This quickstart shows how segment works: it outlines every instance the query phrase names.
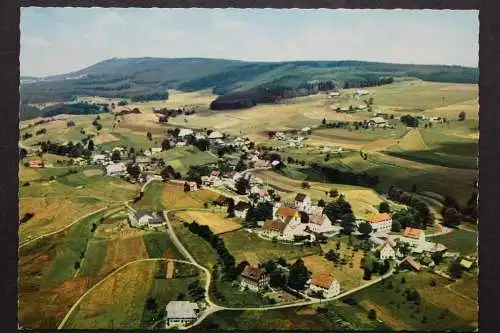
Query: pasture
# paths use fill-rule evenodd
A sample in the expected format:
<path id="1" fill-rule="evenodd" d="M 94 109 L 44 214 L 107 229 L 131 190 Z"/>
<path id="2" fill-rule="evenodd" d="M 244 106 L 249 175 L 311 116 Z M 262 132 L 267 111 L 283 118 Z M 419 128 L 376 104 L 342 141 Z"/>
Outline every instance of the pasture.
<path id="1" fill-rule="evenodd" d="M 64 329 L 129 329 L 140 328 L 144 306 L 149 292 L 148 288 L 143 288 L 152 284 L 155 272 L 155 262 L 139 262 L 130 265 L 123 270 L 109 278 L 87 295 L 75 310 L 65 325 Z"/>
<path id="2" fill-rule="evenodd" d="M 143 197 L 137 202 L 132 205 L 136 209 L 142 209 L 160 211 L 164 209 L 162 196 L 164 192 L 163 191 L 164 184 L 159 181 L 152 181 L 146 186 Z"/>
<path id="3" fill-rule="evenodd" d="M 211 229 L 214 234 L 220 234 L 229 232 L 237 230 L 242 228 L 242 225 L 234 221 L 233 219 L 224 217 L 219 214 L 214 213 L 205 211 L 195 211 L 187 210 L 176 213 L 177 216 L 189 223 L 195 221 L 201 225 L 207 225 Z"/>
<path id="4" fill-rule="evenodd" d="M 443 244 L 448 247 L 449 250 L 453 252 L 459 252 L 463 255 L 468 255 L 477 253 L 477 246 L 478 240 L 476 232 L 458 229 L 451 233 L 431 238 L 431 241 L 437 242 Z"/>
<path id="5" fill-rule="evenodd" d="M 320 253 L 321 249 L 317 246 L 295 245 L 287 244 L 273 243 L 272 241 L 260 238 L 255 232 L 251 233 L 244 230 L 239 230 L 228 233 L 221 236 L 229 252 L 234 256 L 237 263 L 245 260 L 252 264 L 262 263 L 268 260 L 276 260 L 281 257 L 287 260 L 293 260 L 307 256 Z"/>
<path id="6" fill-rule="evenodd" d="M 204 202 L 210 203 L 218 197 L 218 194 L 214 193 L 214 192 L 202 189 L 197 191 L 191 192 L 184 192 L 183 184 L 170 183 L 166 183 L 163 188 L 163 206 L 168 210 L 182 209 L 193 208 L 203 208 Z"/>
<path id="7" fill-rule="evenodd" d="M 167 164 L 171 165 L 174 169 L 180 173 L 185 176 L 190 166 L 198 165 L 202 165 L 212 163 L 216 163 L 218 159 L 205 151 L 201 151 L 195 147 L 189 146 L 191 147 L 177 147 L 164 151 L 157 155 L 158 158 L 163 158 Z"/>

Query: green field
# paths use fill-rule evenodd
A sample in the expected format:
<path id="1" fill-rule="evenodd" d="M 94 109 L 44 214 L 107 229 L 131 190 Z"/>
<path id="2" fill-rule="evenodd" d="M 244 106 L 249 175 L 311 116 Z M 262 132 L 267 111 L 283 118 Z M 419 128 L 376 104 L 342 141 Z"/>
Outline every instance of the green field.
<path id="1" fill-rule="evenodd" d="M 250 233 L 243 230 L 240 230 L 221 235 L 228 250 L 235 258 L 236 262 L 246 260 L 251 263 L 255 264 L 264 262 L 271 259 L 276 260 L 281 257 L 287 260 L 297 259 L 309 255 L 320 253 L 321 250 L 319 246 L 304 246 L 306 245 L 297 246 L 286 244 L 273 243 L 272 241 L 263 239 L 254 233 Z"/>
<path id="2" fill-rule="evenodd" d="M 477 233 L 469 231 L 458 229 L 451 233 L 439 236 L 433 237 L 432 236 L 431 240 L 436 242 L 441 243 L 448 247 L 449 251 L 455 252 L 459 252 L 463 255 L 473 254 L 477 253 Z"/>
<path id="3" fill-rule="evenodd" d="M 176 247 L 171 241 L 166 232 L 149 232 L 143 235 L 144 242 L 146 246 L 147 251 L 150 258 L 163 258 L 166 252 L 167 253 L 175 258 L 180 259 L 184 258 L 179 252 Z"/>
<path id="4" fill-rule="evenodd" d="M 90 239 L 88 245 L 87 250 L 79 274 L 81 276 L 85 276 L 94 277 L 98 276 L 101 269 L 105 262 L 107 250 L 107 241 L 95 239 Z"/>
<path id="5" fill-rule="evenodd" d="M 143 197 L 138 202 L 133 205 L 135 209 L 142 209 L 159 211 L 164 210 L 163 199 L 162 200 L 164 184 L 159 181 L 152 181 L 146 186 Z"/>
<path id="6" fill-rule="evenodd" d="M 167 165 L 171 165 L 176 171 L 180 172 L 184 177 L 190 166 L 207 164 L 217 162 L 218 159 L 207 152 L 200 151 L 195 147 L 177 147 L 164 151 L 156 156 L 159 158 L 163 158 Z"/>

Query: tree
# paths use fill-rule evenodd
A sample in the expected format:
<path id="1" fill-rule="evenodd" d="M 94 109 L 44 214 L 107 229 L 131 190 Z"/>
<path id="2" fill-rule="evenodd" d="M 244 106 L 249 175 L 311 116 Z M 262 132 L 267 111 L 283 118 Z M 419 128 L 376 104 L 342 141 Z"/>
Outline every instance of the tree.
<path id="1" fill-rule="evenodd" d="M 138 178 L 141 173 L 141 171 L 140 167 L 136 164 L 135 164 L 132 163 L 127 165 L 127 171 L 132 177 L 137 178 Z"/>
<path id="2" fill-rule="evenodd" d="M 250 185 L 249 184 L 249 180 L 244 178 L 245 177 L 242 177 L 238 179 L 235 184 L 236 190 L 237 193 L 242 195 L 246 194 L 246 192 Z"/>
<path id="3" fill-rule="evenodd" d="M 326 205 L 325 201 L 322 199 L 321 198 L 318 202 L 318 207 L 325 207 Z"/>
<path id="4" fill-rule="evenodd" d="M 306 224 L 309 223 L 309 218 L 308 214 L 304 212 L 300 212 L 300 216 L 301 222 L 302 223 Z"/>
<path id="5" fill-rule="evenodd" d="M 394 221 L 392 222 L 391 231 L 393 232 L 397 232 L 401 231 L 402 227 L 400 222 L 396 221 Z"/>
<path id="6" fill-rule="evenodd" d="M 306 189 L 310 187 L 310 184 L 308 182 L 304 181 L 301 185 L 303 189 Z"/>
<path id="7" fill-rule="evenodd" d="M 327 119 L 323 118 L 322 123 L 324 126 L 326 124 L 326 120 Z"/>
<path id="8" fill-rule="evenodd" d="M 161 144 L 161 146 L 162 150 L 166 150 L 171 149 L 171 147 L 170 140 L 168 139 L 164 139 Z"/>
<path id="9" fill-rule="evenodd" d="M 308 281 L 310 276 L 309 272 L 302 259 L 298 259 L 290 268 L 289 273 L 288 283 L 291 288 L 297 290 L 303 290 L 306 282 Z"/>
<path id="10" fill-rule="evenodd" d="M 463 110 L 462 112 L 460 112 L 458 117 L 458 121 L 464 121 L 466 118 L 466 114 Z"/>
<path id="11" fill-rule="evenodd" d="M 94 151 L 95 146 L 93 140 L 89 140 L 87 148 L 90 151 Z"/>
<path id="12" fill-rule="evenodd" d="M 416 193 L 417 191 L 417 185 L 415 184 L 413 184 L 411 191 L 412 193 Z"/>
<path id="13" fill-rule="evenodd" d="M 367 236 L 373 231 L 372 226 L 368 223 L 364 222 L 359 224 L 358 231 L 366 237 Z"/>
<path id="14" fill-rule="evenodd" d="M 115 150 L 112 152 L 111 159 L 113 162 L 117 162 L 121 160 L 121 155 L 119 151 L 117 150 Z"/>
<path id="15" fill-rule="evenodd" d="M 447 226 L 456 228 L 461 222 L 461 214 L 454 208 L 447 207 L 443 209 L 442 215 L 443 219 L 443 223 Z"/>
<path id="16" fill-rule="evenodd" d="M 452 277 L 456 279 L 458 279 L 462 277 L 463 273 L 462 267 L 458 261 L 454 261 L 450 264 L 449 268 L 449 272 Z"/>
<path id="17" fill-rule="evenodd" d="M 22 159 L 26 157 L 28 153 L 26 149 L 22 148 L 19 151 L 19 155 L 20 159 Z"/>
<path id="18" fill-rule="evenodd" d="M 388 203 L 384 201 L 379 204 L 379 213 L 390 213 L 390 207 Z"/>
<path id="19" fill-rule="evenodd" d="M 237 164 L 235 168 L 235 171 L 240 172 L 246 170 L 247 167 L 243 160 L 240 159 Z"/>
<path id="20" fill-rule="evenodd" d="M 342 215 L 341 220 L 342 220 L 341 224 L 342 228 L 342 232 L 346 234 L 350 234 L 354 231 L 355 227 L 355 218 L 353 214 L 352 213 L 349 213 Z"/>
<path id="21" fill-rule="evenodd" d="M 152 133 L 148 131 L 147 133 L 147 137 L 149 141 L 152 141 Z"/>
<path id="22" fill-rule="evenodd" d="M 444 255 L 440 252 L 434 252 L 431 256 L 431 258 L 434 262 L 437 266 L 438 265 L 442 262 L 443 256 Z"/>
<path id="23" fill-rule="evenodd" d="M 330 197 L 334 197 L 333 198 L 338 196 L 338 190 L 336 189 L 330 189 L 329 193 Z"/>
<path id="24" fill-rule="evenodd" d="M 71 120 L 67 122 L 67 127 L 74 127 L 75 126 L 75 122 Z"/>
<path id="25" fill-rule="evenodd" d="M 227 211 L 228 217 L 232 218 L 235 217 L 235 203 L 233 198 L 229 198 L 228 202 L 228 206 Z"/>
<path id="26" fill-rule="evenodd" d="M 154 298 L 150 297 L 146 300 L 145 304 L 145 308 L 148 310 L 153 311 L 151 310 L 156 310 L 157 306 L 156 300 Z"/>
<path id="27" fill-rule="evenodd" d="M 374 309 L 370 309 L 368 314 L 368 318 L 371 320 L 376 320 L 377 316 L 376 311 Z"/>

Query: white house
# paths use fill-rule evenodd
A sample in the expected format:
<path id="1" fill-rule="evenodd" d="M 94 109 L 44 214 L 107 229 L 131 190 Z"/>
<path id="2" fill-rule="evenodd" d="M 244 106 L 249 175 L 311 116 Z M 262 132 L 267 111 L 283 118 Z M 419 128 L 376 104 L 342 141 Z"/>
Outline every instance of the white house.
<path id="1" fill-rule="evenodd" d="M 388 125 L 388 124 L 387 120 L 382 117 L 378 116 L 380 117 L 374 117 L 369 120 L 369 125 L 375 127 L 384 127 Z"/>
<path id="2" fill-rule="evenodd" d="M 440 117 L 430 117 L 429 120 L 429 122 L 434 123 L 438 123 L 442 122 L 442 118 Z"/>
<path id="3" fill-rule="evenodd" d="M 323 292 L 323 298 L 330 298 L 340 293 L 340 285 L 338 281 L 330 274 L 326 273 L 317 274 L 312 276 L 311 282 L 309 287 L 311 291 L 318 292 Z"/>
<path id="4" fill-rule="evenodd" d="M 298 211 L 292 208 L 286 207 L 276 207 L 274 208 L 273 209 L 273 215 L 275 220 L 279 220 L 284 223 L 287 224 L 296 225 L 301 223 L 300 215 Z"/>
<path id="5" fill-rule="evenodd" d="M 357 93 L 358 96 L 368 95 L 370 93 L 366 90 L 358 90 Z"/>
<path id="6" fill-rule="evenodd" d="M 282 163 L 278 160 L 274 160 L 271 162 L 271 166 L 274 167 L 276 167 Z"/>
<path id="7" fill-rule="evenodd" d="M 396 255 L 394 248 L 395 245 L 391 240 L 387 239 L 378 249 L 380 253 L 380 258 L 381 260 L 390 259 L 395 259 Z"/>
<path id="8" fill-rule="evenodd" d="M 335 231 L 335 229 L 332 224 L 330 219 L 325 215 L 321 213 L 317 214 L 318 213 L 309 215 L 309 219 L 308 226 L 310 230 L 316 233 L 326 233 L 330 232 Z"/>
<path id="9" fill-rule="evenodd" d="M 298 193 L 295 198 L 294 201 L 295 208 L 300 211 L 303 211 L 307 213 L 310 213 L 311 208 L 312 204 L 311 199 L 310 197 L 303 193 Z"/>
<path id="10" fill-rule="evenodd" d="M 309 127 L 305 127 L 301 129 L 301 132 L 306 133 L 310 132 L 311 130 L 311 128 Z"/>
<path id="11" fill-rule="evenodd" d="M 125 164 L 120 162 L 121 163 L 108 164 L 110 165 L 106 166 L 106 172 L 108 176 L 121 175 L 125 174 L 127 171 Z"/>
<path id="12" fill-rule="evenodd" d="M 129 214 L 129 220 L 132 226 L 135 227 L 143 227 L 149 225 L 149 224 L 154 218 L 153 214 L 148 212 L 139 210 L 140 211 L 137 211 L 133 214 Z"/>
<path id="13" fill-rule="evenodd" d="M 423 230 L 416 228 L 407 227 L 404 231 L 403 236 L 399 238 L 400 240 L 401 241 L 409 244 L 414 247 L 420 248 L 424 247 L 426 242 L 425 239 L 425 234 Z"/>
<path id="14" fill-rule="evenodd" d="M 287 224 L 281 221 L 277 220 L 266 220 L 263 225 L 262 228 L 261 234 L 264 236 L 271 238 L 278 237 L 282 237 L 284 234 L 285 229 L 287 226 Z"/>
<path id="15" fill-rule="evenodd" d="M 151 147 L 151 152 L 154 154 L 160 153 L 162 152 L 162 148 L 160 147 L 153 147 L 152 149 Z"/>
<path id="16" fill-rule="evenodd" d="M 247 288 L 253 291 L 258 292 L 265 290 L 269 283 L 270 278 L 263 268 L 248 265 L 244 269 L 239 278 L 240 284 L 243 288 Z"/>
<path id="17" fill-rule="evenodd" d="M 173 326 L 183 326 L 195 321 L 199 312 L 199 308 L 197 303 L 186 301 L 172 301 L 167 304 L 166 309 L 166 323 L 165 328 L 169 328 Z"/>
<path id="18" fill-rule="evenodd" d="M 328 95 L 329 98 L 337 97 L 340 96 L 340 92 L 330 92 Z"/>
<path id="19" fill-rule="evenodd" d="M 208 139 L 221 139 L 223 138 L 223 134 L 219 132 L 215 131 L 213 131 L 213 133 L 212 131 L 208 137 Z"/>
<path id="20" fill-rule="evenodd" d="M 247 212 L 250 207 L 250 204 L 246 202 L 242 201 L 241 201 L 237 203 L 234 208 L 235 216 L 242 219 L 245 219 Z"/>
<path id="21" fill-rule="evenodd" d="M 194 133 L 194 131 L 190 129 L 182 128 L 184 129 L 180 129 L 178 136 L 178 137 L 183 138 L 186 136 L 193 135 Z"/>
<path id="22" fill-rule="evenodd" d="M 101 154 L 96 154 L 92 156 L 92 161 L 95 163 L 101 162 L 105 161 L 107 157 L 105 156 L 107 155 Z"/>
<path id="23" fill-rule="evenodd" d="M 375 233 L 381 234 L 382 233 L 388 233 L 391 231 L 392 225 L 392 218 L 390 214 L 386 213 L 378 213 L 374 214 L 371 214 L 367 217 L 366 222 L 370 224 L 372 228 L 372 232 Z"/>

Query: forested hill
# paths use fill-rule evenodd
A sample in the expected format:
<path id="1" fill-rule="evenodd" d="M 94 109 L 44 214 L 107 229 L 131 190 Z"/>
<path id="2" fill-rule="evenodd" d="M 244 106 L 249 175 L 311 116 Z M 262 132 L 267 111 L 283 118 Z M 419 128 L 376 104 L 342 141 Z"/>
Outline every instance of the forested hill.
<path id="1" fill-rule="evenodd" d="M 283 62 L 248 62 L 232 60 L 195 58 L 170 59 L 166 58 L 128 58 L 122 59 L 112 58 L 72 73 L 43 78 L 21 78 L 21 102 L 26 103 L 41 103 L 51 101 L 67 101 L 78 95 L 97 95 L 105 97 L 128 98 L 135 100 L 162 99 L 167 98 L 167 89 L 176 89 L 184 91 L 194 91 L 204 89 L 212 89 L 215 94 L 222 95 L 239 91 L 266 89 L 292 90 L 318 83 L 334 87 L 348 87 L 368 86 L 382 82 L 388 78 L 411 77 L 429 81 L 461 83 L 478 83 L 479 69 L 455 66 L 414 65 L 355 61 L 305 61 Z"/>

